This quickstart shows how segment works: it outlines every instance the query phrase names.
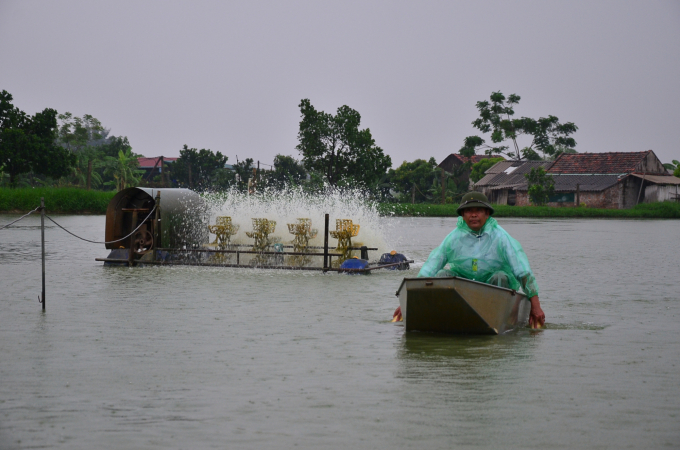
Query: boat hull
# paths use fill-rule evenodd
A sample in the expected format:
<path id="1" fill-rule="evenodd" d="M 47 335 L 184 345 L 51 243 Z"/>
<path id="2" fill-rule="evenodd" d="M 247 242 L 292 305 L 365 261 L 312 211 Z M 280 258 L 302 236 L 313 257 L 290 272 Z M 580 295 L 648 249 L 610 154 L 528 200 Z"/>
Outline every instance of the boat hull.
<path id="1" fill-rule="evenodd" d="M 415 331 L 460 334 L 502 334 L 515 328 L 527 326 L 529 319 L 530 303 L 524 294 L 504 288 L 456 277 L 444 278 L 405 278 L 397 292 L 406 331 Z"/>

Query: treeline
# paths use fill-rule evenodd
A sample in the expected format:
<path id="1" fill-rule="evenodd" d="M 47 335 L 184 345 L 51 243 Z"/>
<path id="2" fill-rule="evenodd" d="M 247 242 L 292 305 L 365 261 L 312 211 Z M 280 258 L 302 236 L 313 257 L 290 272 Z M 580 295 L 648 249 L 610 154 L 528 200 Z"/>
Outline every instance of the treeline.
<path id="1" fill-rule="evenodd" d="M 110 136 L 110 130 L 104 127 L 99 120 L 88 114 L 81 117 L 74 116 L 70 113 L 59 114 L 55 109 L 47 108 L 32 117 L 12 104 L 13 96 L 4 89 L 0 94 L 0 186 L 15 188 L 20 187 L 76 187 L 106 190 L 120 189 L 139 183 L 138 156 L 133 152 L 126 136 Z"/>
<path id="2" fill-rule="evenodd" d="M 50 107 L 31 117 L 12 104 L 12 95 L 5 90 L 0 95 L 0 187 L 18 188 L 25 187 L 71 187 L 89 190 L 118 190 L 134 186 L 167 187 L 187 187 L 200 191 L 217 191 L 231 189 L 253 192 L 298 187 L 312 191 L 328 188 L 359 188 L 380 201 L 429 202 L 453 202 L 467 190 L 467 177 L 460 177 L 469 167 L 462 168 L 459 173 L 441 172 L 434 158 L 404 162 L 394 170 L 391 159 L 375 142 L 369 129 L 360 127 L 361 117 L 357 111 L 345 105 L 332 114 L 315 109 L 309 99 L 303 99 L 299 105 L 301 118 L 296 149 L 301 159 L 279 153 L 274 159 L 272 166 L 261 164 L 252 158 L 231 161 L 222 152 L 183 146 L 176 161 L 166 161 L 154 170 L 140 170 L 138 159 L 143 155 L 136 154 L 126 136 L 115 136 L 95 117 L 88 114 L 78 117 L 68 112 L 60 114 Z"/>

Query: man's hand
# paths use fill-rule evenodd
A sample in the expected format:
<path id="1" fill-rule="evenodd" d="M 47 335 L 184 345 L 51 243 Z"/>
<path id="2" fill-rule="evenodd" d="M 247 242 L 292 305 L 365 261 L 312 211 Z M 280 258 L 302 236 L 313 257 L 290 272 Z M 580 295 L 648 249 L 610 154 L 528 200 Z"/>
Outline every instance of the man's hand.
<path id="1" fill-rule="evenodd" d="M 392 322 L 404 321 L 403 320 L 400 306 L 394 311 Z"/>
<path id="2" fill-rule="evenodd" d="M 532 329 L 542 328 L 545 323 L 545 315 L 540 305 L 539 296 L 535 296 L 530 299 L 531 303 L 531 307 L 529 320 L 529 324 Z"/>

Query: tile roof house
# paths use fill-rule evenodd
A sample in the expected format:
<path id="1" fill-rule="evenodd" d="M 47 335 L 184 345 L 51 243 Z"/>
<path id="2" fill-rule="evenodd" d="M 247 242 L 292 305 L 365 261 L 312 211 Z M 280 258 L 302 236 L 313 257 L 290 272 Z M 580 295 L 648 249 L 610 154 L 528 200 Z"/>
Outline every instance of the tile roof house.
<path id="1" fill-rule="evenodd" d="M 631 207 L 641 202 L 653 202 L 673 199 L 680 184 L 680 179 L 669 175 L 652 150 L 640 152 L 617 152 L 561 154 L 546 171 L 554 178 L 556 195 L 551 198 L 548 204 L 552 206 L 568 206 L 585 203 L 589 207 L 622 209 Z M 516 186 L 518 205 L 529 205 L 527 180 L 523 184 Z"/>
<path id="2" fill-rule="evenodd" d="M 153 176 L 162 175 L 163 171 L 163 167 L 170 163 L 174 162 L 179 158 L 175 157 L 166 157 L 161 156 L 157 157 L 139 157 L 138 160 L 139 164 L 138 168 L 144 171 L 144 173 L 141 179 L 147 182 L 153 180 Z"/>

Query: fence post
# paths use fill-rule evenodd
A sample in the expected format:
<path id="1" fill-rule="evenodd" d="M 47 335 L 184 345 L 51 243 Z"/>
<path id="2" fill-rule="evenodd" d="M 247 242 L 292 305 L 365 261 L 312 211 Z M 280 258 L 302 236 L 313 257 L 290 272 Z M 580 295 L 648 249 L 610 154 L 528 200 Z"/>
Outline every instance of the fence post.
<path id="1" fill-rule="evenodd" d="M 154 230 L 153 242 L 152 251 L 152 260 L 155 261 L 157 260 L 157 248 L 162 248 L 161 240 L 160 223 L 160 209 L 161 191 L 156 191 L 155 205 Z"/>
<path id="2" fill-rule="evenodd" d="M 44 312 L 46 308 L 45 287 L 45 231 L 44 227 L 45 209 L 44 197 L 41 197 L 41 238 L 42 260 L 42 293 L 41 299 L 42 309 Z"/>
<path id="3" fill-rule="evenodd" d="M 325 218 L 324 239 L 324 261 L 323 270 L 324 274 L 327 271 L 328 267 L 328 245 L 329 223 L 329 214 L 325 214 Z"/>

